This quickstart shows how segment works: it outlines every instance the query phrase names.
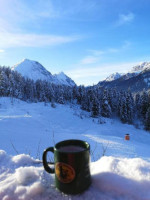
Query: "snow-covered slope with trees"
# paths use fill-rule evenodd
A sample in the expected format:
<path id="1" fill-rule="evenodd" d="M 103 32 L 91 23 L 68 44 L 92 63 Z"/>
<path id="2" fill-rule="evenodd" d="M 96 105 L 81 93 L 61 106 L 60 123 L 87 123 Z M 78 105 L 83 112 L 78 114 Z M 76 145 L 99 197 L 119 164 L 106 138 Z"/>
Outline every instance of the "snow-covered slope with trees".
<path id="1" fill-rule="evenodd" d="M 40 80 L 34 81 L 30 79 L 26 79 L 19 74 L 15 71 L 10 70 L 10 68 L 0 67 L 0 96 L 4 96 L 13 98 L 17 98 L 25 101 L 32 102 L 43 102 L 48 103 L 48 102 L 64 104 L 69 103 L 73 103 L 80 105 L 81 109 L 89 112 L 92 117 L 107 117 L 109 118 L 115 116 L 119 117 L 123 123 L 137 124 L 137 119 L 143 123 L 143 127 L 150 131 L 149 121 L 150 119 L 150 104 L 149 106 L 150 93 L 144 91 L 139 94 L 133 95 L 130 90 L 126 91 L 120 91 L 115 88 L 107 89 L 106 87 L 104 91 L 101 87 L 94 86 L 90 87 L 79 86 L 69 87 L 65 85 L 58 85 L 48 82 Z M 146 77 L 143 79 L 146 81 Z"/>
<path id="2" fill-rule="evenodd" d="M 50 103 L 29 103 L 15 99 L 0 97 L 0 142 L 1 140 L 0 151 L 0 199 L 5 200 L 43 200 L 56 199 L 95 200 L 117 200 L 146 200 L 150 199 L 150 158 L 149 160 L 150 151 L 149 147 L 150 141 L 150 135 L 144 130 L 137 129 L 131 125 L 121 123 L 117 120 L 111 119 L 101 118 L 101 124 L 98 119 L 89 117 L 89 113 L 84 111 L 80 110 L 78 106 L 72 105 L 64 105 L 56 104 L 56 108 L 51 107 Z M 62 140 L 71 138 L 74 139 L 80 139 L 88 141 L 91 146 L 91 155 L 92 161 L 91 165 L 92 185 L 82 194 L 74 196 L 63 194 L 55 189 L 54 184 L 54 176 L 45 172 L 41 160 L 43 150 L 48 147 L 51 146 Z M 130 134 L 130 141 L 124 140 L 126 132 Z"/>
<path id="3" fill-rule="evenodd" d="M 52 83 L 59 85 L 64 84 L 62 85 L 73 86 L 75 85 L 75 82 L 70 78 L 63 73 L 61 73 L 57 75 L 53 75 L 42 66 L 39 62 L 30 60 L 28 59 L 24 59 L 23 61 L 18 64 L 15 65 L 10 69 L 15 70 L 21 74 L 23 76 L 31 79 L 35 81 L 38 80 L 45 80 Z"/>

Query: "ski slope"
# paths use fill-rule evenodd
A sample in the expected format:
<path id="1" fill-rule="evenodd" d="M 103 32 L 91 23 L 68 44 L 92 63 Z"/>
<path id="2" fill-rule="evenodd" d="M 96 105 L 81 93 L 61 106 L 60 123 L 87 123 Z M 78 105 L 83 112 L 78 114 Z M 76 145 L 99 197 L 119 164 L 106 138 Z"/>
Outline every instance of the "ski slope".
<path id="1" fill-rule="evenodd" d="M 85 112 L 81 110 L 76 106 L 64 105 L 57 104 L 56 108 L 52 108 L 50 104 L 44 105 L 44 103 L 28 103 L 15 99 L 14 99 L 12 103 L 10 98 L 0 98 L 0 129 L 1 149 L 4 149 L 8 154 L 15 155 L 17 150 L 18 153 L 24 153 L 29 154 L 35 158 L 36 158 L 38 153 L 38 158 L 41 158 L 42 153 L 44 149 L 50 146 L 54 146 L 54 144 L 62 140 L 67 139 L 80 139 L 85 140 L 89 142 L 91 146 L 91 152 L 95 154 L 95 158 L 92 157 L 92 161 L 95 161 L 100 158 L 103 153 L 103 150 L 107 148 L 105 155 L 107 156 L 126 157 L 131 158 L 138 157 L 143 158 L 149 160 L 150 151 L 149 147 L 150 141 L 150 134 L 144 130 L 136 129 L 134 126 L 120 123 L 119 121 L 111 119 L 101 119 L 107 123 L 102 124 L 98 124 L 98 119 L 94 119 L 89 117 L 89 113 Z M 126 133 L 130 133 L 130 141 L 125 141 L 124 137 Z"/>
<path id="2" fill-rule="evenodd" d="M 78 106 L 62 105 L 57 104 L 56 108 L 52 108 L 50 104 L 38 103 L 28 103 L 16 99 L 4 98 L 0 98 L 0 173 L 0 199 L 5 200 L 27 200 L 70 199 L 117 200 L 150 200 L 150 151 L 149 147 L 150 141 L 150 134 L 144 130 L 136 129 L 134 126 L 120 123 L 118 120 L 108 119 L 100 119 L 107 123 L 99 124 L 97 119 L 90 118 L 88 113 L 80 110 Z M 44 149 L 62 140 L 71 138 L 74 139 L 80 139 L 88 141 L 91 146 L 91 164 L 92 184 L 89 189 L 82 194 L 76 196 L 66 195 L 61 193 L 54 188 L 54 176 L 45 172 L 41 162 L 42 153 Z M 130 134 L 130 141 L 123 140 L 126 133 Z"/>

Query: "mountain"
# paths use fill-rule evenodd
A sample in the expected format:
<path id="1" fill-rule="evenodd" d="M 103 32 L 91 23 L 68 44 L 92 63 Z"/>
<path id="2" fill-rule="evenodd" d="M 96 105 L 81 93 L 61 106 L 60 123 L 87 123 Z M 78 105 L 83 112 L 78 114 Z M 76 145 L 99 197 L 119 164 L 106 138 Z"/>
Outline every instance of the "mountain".
<path id="1" fill-rule="evenodd" d="M 144 63 L 140 63 L 140 64 L 133 67 L 130 72 L 133 73 L 137 73 L 137 74 L 145 70 L 150 69 L 150 62 L 142 62 Z"/>
<path id="2" fill-rule="evenodd" d="M 75 82 L 70 78 L 62 72 L 58 74 L 55 74 L 54 77 L 58 80 L 59 80 L 60 83 L 66 85 L 67 82 L 69 84 L 67 85 L 74 86 L 75 84 Z"/>
<path id="3" fill-rule="evenodd" d="M 23 61 L 15 65 L 10 69 L 15 70 L 21 74 L 22 76 L 27 77 L 34 80 L 35 81 L 39 79 L 41 80 L 45 80 L 58 85 L 63 85 L 72 86 L 76 85 L 74 81 L 62 72 L 59 74 L 52 75 L 49 71 L 44 68 L 39 62 L 30 60 L 28 59 L 24 59 Z"/>
<path id="4" fill-rule="evenodd" d="M 53 78 L 52 74 L 43 67 L 40 63 L 36 61 L 32 61 L 27 59 L 24 59 L 23 61 L 17 64 L 12 67 L 12 70 L 16 70 L 18 72 L 22 75 L 29 78 L 34 80 L 35 81 L 39 79 L 43 80 L 47 80 L 54 81 Z"/>
<path id="5" fill-rule="evenodd" d="M 109 82 L 117 79 L 121 77 L 123 74 L 121 74 L 117 72 L 115 73 L 114 73 L 109 76 L 104 80 L 107 81 Z"/>
<path id="6" fill-rule="evenodd" d="M 118 73 L 110 75 L 110 76 L 103 81 L 100 82 L 96 85 L 103 88 L 114 88 L 114 87 L 118 89 L 119 90 L 126 90 L 130 89 L 133 92 L 140 92 L 144 89 L 146 90 L 150 90 L 150 62 L 142 62 L 144 63 L 140 63 L 140 64 L 133 67 L 132 68 L 128 73 L 124 74 L 120 74 Z"/>

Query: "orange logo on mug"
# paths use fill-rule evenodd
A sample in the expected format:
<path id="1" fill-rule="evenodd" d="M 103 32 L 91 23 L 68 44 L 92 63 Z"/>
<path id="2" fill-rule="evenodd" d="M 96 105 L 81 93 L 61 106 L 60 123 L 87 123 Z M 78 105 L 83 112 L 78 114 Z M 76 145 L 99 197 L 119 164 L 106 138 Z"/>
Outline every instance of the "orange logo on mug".
<path id="1" fill-rule="evenodd" d="M 75 170 L 69 165 L 65 163 L 63 163 L 59 162 L 55 164 L 55 172 L 57 177 L 61 182 L 65 183 L 69 183 L 73 181 L 75 177 Z"/>

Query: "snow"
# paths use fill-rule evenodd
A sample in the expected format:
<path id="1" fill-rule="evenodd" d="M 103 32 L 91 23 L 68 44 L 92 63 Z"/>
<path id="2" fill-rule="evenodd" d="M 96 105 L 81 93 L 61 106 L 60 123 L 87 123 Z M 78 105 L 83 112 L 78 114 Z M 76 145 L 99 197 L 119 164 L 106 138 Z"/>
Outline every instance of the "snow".
<path id="1" fill-rule="evenodd" d="M 25 59 L 19 63 L 15 65 L 10 69 L 15 70 L 23 76 L 34 80 L 35 81 L 39 80 L 37 79 L 44 80 L 45 80 L 52 83 L 61 85 L 61 84 L 69 86 L 74 86 L 75 84 L 73 80 L 72 80 L 63 73 L 63 72 L 57 75 L 53 75 L 42 66 L 39 62 L 30 60 L 29 59 Z"/>
<path id="2" fill-rule="evenodd" d="M 71 86 L 75 86 L 75 82 L 67 76 L 63 73 L 65 72 L 61 72 L 58 74 L 53 75 L 55 76 L 58 81 L 59 79 L 59 82 L 65 85 Z"/>
<path id="3" fill-rule="evenodd" d="M 3 150 L 0 150 L 0 200 L 34 200 L 63 199 L 116 200 L 150 200 L 150 151 L 149 147 L 150 141 L 150 134 L 143 130 L 137 129 L 131 125 L 122 124 L 117 120 L 103 118 L 104 124 L 98 124 L 98 119 L 93 119 L 88 117 L 89 113 L 80 110 L 77 106 L 63 105 L 56 104 L 56 108 L 52 108 L 50 104 L 44 105 L 44 103 L 27 103 L 16 99 L 0 98 L 0 148 Z M 45 171 L 41 162 L 42 153 L 44 149 L 62 140 L 71 138 L 74 139 L 80 139 L 88 141 L 91 147 L 91 166 L 92 184 L 83 194 L 73 196 L 64 194 L 55 189 L 54 182 L 54 175 L 50 175 Z M 129 133 L 131 139 L 128 141 L 124 140 L 125 133 Z"/>
<path id="4" fill-rule="evenodd" d="M 150 69 L 150 62 L 142 62 L 132 68 L 130 72 L 128 73 L 136 73 L 138 76 L 138 74 L 146 69 Z"/>
<path id="5" fill-rule="evenodd" d="M 105 79 L 105 81 L 110 82 L 118 79 L 123 76 L 124 76 L 125 81 L 126 80 L 133 77 L 138 76 L 141 72 L 145 70 L 149 70 L 150 68 L 150 62 L 142 62 L 137 65 L 131 68 L 133 69 L 130 70 L 126 73 L 119 73 L 117 72 L 112 74 Z"/>
<path id="6" fill-rule="evenodd" d="M 63 105 L 57 104 L 56 108 L 52 108 L 50 104 L 44 105 L 44 103 L 28 103 L 15 99 L 12 100 L 8 98 L 0 98 L 0 122 L 1 144 L 1 149 L 4 149 L 8 154 L 15 155 L 16 151 L 20 154 L 24 153 L 29 154 L 35 158 L 41 158 L 42 153 L 45 148 L 49 146 L 52 146 L 59 141 L 72 138 L 86 140 L 90 143 L 92 152 L 95 151 L 95 156 L 91 158 L 94 162 L 101 155 L 104 147 L 108 146 L 106 153 L 106 155 L 132 158 L 137 156 L 149 160 L 150 151 L 148 147 L 150 143 L 150 135 L 146 131 L 134 128 L 133 126 L 125 124 L 124 125 L 119 121 L 111 119 L 103 119 L 106 123 L 102 124 L 98 124 L 98 119 L 93 119 L 88 117 L 89 113 L 81 111 L 77 106 L 73 106 L 73 104 L 71 109 L 69 105 Z M 123 139 L 126 133 L 130 133 L 131 140 L 127 142 Z"/>
<path id="7" fill-rule="evenodd" d="M 41 64 L 35 61 L 30 60 L 26 59 L 23 60 L 23 61 L 18 64 L 17 64 L 11 68 L 13 69 L 11 70 L 15 70 L 24 76 L 34 80 L 35 81 L 39 79 L 44 80 L 48 80 L 46 81 L 51 80 L 52 82 L 52 77 L 51 73 L 46 70 Z"/>
<path id="8" fill-rule="evenodd" d="M 125 74 L 121 73 L 115 72 L 117 73 L 114 73 L 107 77 L 105 80 L 106 81 L 110 82 L 111 81 L 119 79 L 119 78 Z"/>
<path id="9" fill-rule="evenodd" d="M 146 200 L 150 199 L 150 193 L 149 189 L 150 185 L 150 163 L 139 158 L 117 158 L 109 156 L 105 156 L 95 162 L 91 162 L 91 167 L 92 183 L 90 187 L 84 193 L 74 196 L 70 195 L 66 195 L 62 193 L 55 189 L 54 182 L 54 175 L 51 175 L 45 172 L 42 165 L 39 161 L 32 158 L 26 155 L 19 155 L 20 159 L 18 159 L 18 156 L 10 156 L 3 151 L 0 151 L 0 160 L 1 164 L 0 169 L 0 199 L 5 200 L 16 200 L 20 199 L 29 200 L 33 199 L 37 200 L 60 199 L 77 199 L 81 200 L 84 199 L 91 200 L 91 199 L 95 200 L 99 199 L 100 200 L 116 200 L 114 199 L 123 200 Z"/>

